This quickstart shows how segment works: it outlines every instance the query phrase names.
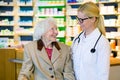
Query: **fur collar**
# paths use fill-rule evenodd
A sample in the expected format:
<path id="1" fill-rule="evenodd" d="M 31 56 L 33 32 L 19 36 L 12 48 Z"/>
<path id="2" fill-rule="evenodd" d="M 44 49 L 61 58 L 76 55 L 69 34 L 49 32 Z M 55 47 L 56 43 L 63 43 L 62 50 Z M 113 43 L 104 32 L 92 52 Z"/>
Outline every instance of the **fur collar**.
<path id="1" fill-rule="evenodd" d="M 44 46 L 44 44 L 42 40 L 41 39 L 37 41 L 37 49 L 41 51 Z M 59 51 L 61 49 L 58 43 L 59 42 L 52 42 L 53 47 L 54 45 Z"/>

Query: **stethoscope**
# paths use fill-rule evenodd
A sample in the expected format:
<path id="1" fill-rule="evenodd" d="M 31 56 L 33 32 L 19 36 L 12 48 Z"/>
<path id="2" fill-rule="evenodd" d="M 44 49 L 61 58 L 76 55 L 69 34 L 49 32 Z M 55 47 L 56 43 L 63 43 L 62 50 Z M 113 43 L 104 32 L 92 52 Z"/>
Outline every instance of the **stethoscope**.
<path id="1" fill-rule="evenodd" d="M 92 53 L 93 53 L 97 50 L 95 48 L 102 34 L 101 32 L 94 46 L 90 51 Z M 78 44 L 80 41 L 80 37 L 83 32 L 82 32 L 77 36 L 79 37 L 75 38 L 74 43 L 75 43 L 78 38 Z"/>

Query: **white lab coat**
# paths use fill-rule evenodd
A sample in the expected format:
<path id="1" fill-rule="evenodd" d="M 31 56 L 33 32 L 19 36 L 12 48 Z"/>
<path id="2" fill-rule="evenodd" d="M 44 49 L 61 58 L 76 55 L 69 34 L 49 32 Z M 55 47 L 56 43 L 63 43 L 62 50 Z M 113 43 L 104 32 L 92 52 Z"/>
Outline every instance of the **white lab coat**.
<path id="1" fill-rule="evenodd" d="M 110 55 L 111 50 L 110 47 L 108 40 L 102 35 L 98 41 L 98 42 L 95 48 L 97 50 L 93 53 L 90 52 L 90 51 L 94 46 L 97 40 L 100 35 L 100 32 L 98 28 L 96 28 L 92 33 L 85 37 L 84 35 L 84 31 L 80 36 L 80 41 L 78 44 L 78 39 L 73 41 L 72 49 L 72 53 L 73 65 L 75 73 L 76 80 L 108 80 L 109 74 L 109 69 L 110 65 L 109 61 Z"/>

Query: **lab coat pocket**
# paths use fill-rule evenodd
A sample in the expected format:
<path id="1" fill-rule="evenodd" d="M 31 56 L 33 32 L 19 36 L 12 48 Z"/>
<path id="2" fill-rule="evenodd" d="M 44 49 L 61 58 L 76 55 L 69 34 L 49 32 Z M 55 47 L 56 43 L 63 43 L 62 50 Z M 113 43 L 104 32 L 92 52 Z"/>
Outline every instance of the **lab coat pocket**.
<path id="1" fill-rule="evenodd" d="M 85 54 L 83 58 L 84 63 L 89 65 L 94 64 L 95 64 L 97 59 L 97 55 L 96 52 L 94 53 L 89 52 L 86 56 Z"/>

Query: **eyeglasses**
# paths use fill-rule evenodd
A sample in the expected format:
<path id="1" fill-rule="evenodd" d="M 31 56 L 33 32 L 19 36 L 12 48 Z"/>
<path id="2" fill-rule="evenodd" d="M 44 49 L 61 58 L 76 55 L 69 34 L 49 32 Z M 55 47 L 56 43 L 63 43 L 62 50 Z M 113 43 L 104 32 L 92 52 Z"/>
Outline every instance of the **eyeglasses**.
<path id="1" fill-rule="evenodd" d="M 83 18 L 78 18 L 76 15 L 76 19 L 81 23 L 85 22 L 83 21 L 91 18 L 93 17 L 84 18 L 82 19 Z"/>

